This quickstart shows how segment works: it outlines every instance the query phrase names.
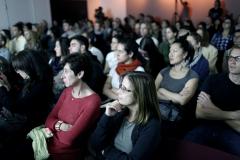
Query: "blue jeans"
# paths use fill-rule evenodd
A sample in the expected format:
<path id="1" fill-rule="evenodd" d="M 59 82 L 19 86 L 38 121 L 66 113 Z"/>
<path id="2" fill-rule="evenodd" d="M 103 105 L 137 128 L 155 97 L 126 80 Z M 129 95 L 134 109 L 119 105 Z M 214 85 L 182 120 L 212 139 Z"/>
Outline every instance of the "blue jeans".
<path id="1" fill-rule="evenodd" d="M 234 154 L 240 156 L 240 133 L 237 132 L 231 128 L 226 124 L 222 122 L 215 122 L 207 121 L 206 123 L 204 122 L 189 132 L 188 132 L 184 138 L 184 139 L 197 143 L 204 145 L 206 145 Z"/>

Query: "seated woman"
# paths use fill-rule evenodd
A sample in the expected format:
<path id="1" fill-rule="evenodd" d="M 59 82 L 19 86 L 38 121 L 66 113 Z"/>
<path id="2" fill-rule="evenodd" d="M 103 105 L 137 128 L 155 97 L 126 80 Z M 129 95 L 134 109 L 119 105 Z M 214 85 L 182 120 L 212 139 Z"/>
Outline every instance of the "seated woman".
<path id="1" fill-rule="evenodd" d="M 91 71 L 91 67 L 89 64 L 89 60 L 87 55 L 75 54 L 71 54 L 66 57 L 63 62 L 64 67 L 62 77 L 64 83 L 67 88 L 63 91 L 56 105 L 48 116 L 44 127 L 51 129 L 49 130 L 53 133 L 53 137 L 49 139 L 48 144 L 48 150 L 52 159 L 57 160 L 74 160 L 83 158 L 89 133 L 94 126 L 96 121 L 99 116 L 100 112 L 100 97 L 85 83 L 90 77 Z"/>
<path id="2" fill-rule="evenodd" d="M 197 73 L 198 73 L 199 77 L 199 84 L 205 80 L 209 73 L 209 64 L 207 60 L 203 55 L 201 45 L 201 36 L 196 33 L 191 33 L 191 34 L 187 36 L 187 41 L 191 44 L 194 49 L 194 53 L 193 60 L 191 61 L 189 61 L 189 67 Z"/>
<path id="3" fill-rule="evenodd" d="M 138 58 L 139 56 L 138 47 L 137 43 L 134 40 L 130 39 L 126 39 L 124 38 L 119 40 L 117 48 L 117 55 L 118 65 L 111 69 L 109 73 L 108 77 L 104 85 L 103 92 L 104 95 L 111 99 L 117 99 L 117 92 L 119 88 L 119 79 L 121 75 L 129 71 L 144 71 L 143 67 L 141 66 L 142 64 Z"/>
<path id="4" fill-rule="evenodd" d="M 51 57 L 48 63 L 50 63 L 48 64 L 52 67 L 53 73 L 54 77 L 55 76 L 62 70 L 62 66 L 61 63 L 65 56 L 67 56 L 69 54 L 69 50 L 68 50 L 70 43 L 68 39 L 66 38 L 62 38 L 62 37 L 58 39 L 57 39 L 55 43 L 55 49 L 54 47 L 55 55 L 56 56 Z"/>
<path id="5" fill-rule="evenodd" d="M 178 128 L 179 127 L 178 123 L 184 118 L 183 115 L 184 106 L 188 103 L 193 96 L 197 88 L 198 84 L 198 74 L 192 70 L 188 68 L 186 61 L 188 59 L 194 54 L 194 50 L 187 41 L 182 39 L 183 40 L 177 40 L 172 44 L 170 49 L 169 58 L 170 66 L 165 68 L 161 70 L 157 77 L 155 81 L 157 92 L 158 99 L 160 102 L 160 109 L 163 121 L 163 129 L 164 135 L 177 134 Z M 178 136 L 180 135 L 175 135 Z"/>
<path id="6" fill-rule="evenodd" d="M 6 101 L 8 98 L 7 106 L 5 106 L 1 109 L 0 122 L 0 141 L 2 142 L 15 136 L 22 132 L 27 133 L 34 127 L 43 124 L 49 112 L 50 107 L 52 100 L 52 86 L 53 80 L 52 73 L 50 68 L 42 56 L 37 51 L 29 50 L 25 50 L 18 53 L 12 60 L 12 65 L 16 72 L 21 76 L 23 80 L 23 87 L 18 89 L 17 94 L 11 94 L 14 89 L 15 91 L 15 86 L 18 82 L 11 83 L 11 77 L 1 74 L 1 78 L 0 85 L 6 87 L 9 94 L 6 95 Z"/>
<path id="7" fill-rule="evenodd" d="M 152 159 L 154 155 L 157 151 L 158 146 L 160 143 L 160 138 L 161 132 L 160 128 L 161 124 L 160 111 L 159 113 L 156 91 L 153 78 L 149 75 L 147 73 L 134 71 L 135 72 L 129 72 L 123 75 L 122 76 L 121 86 L 118 92 L 118 97 L 116 101 L 105 104 L 106 109 L 104 114 L 98 123 L 97 127 L 93 133 L 91 137 L 90 142 L 92 147 L 96 152 L 97 158 L 102 159 L 107 159 L 111 160 L 116 159 L 135 159 L 139 160 Z"/>
<path id="8" fill-rule="evenodd" d="M 217 48 L 215 48 L 211 43 L 210 45 L 209 38 L 209 34 L 207 30 L 203 28 L 200 28 L 195 32 L 201 36 L 201 47 L 202 55 L 208 60 L 209 66 L 209 74 L 216 74 L 217 72 L 216 65 L 218 52 Z"/>
<path id="9" fill-rule="evenodd" d="M 118 62 L 117 61 L 117 48 L 118 42 L 120 38 L 120 36 L 118 35 L 116 35 L 112 37 L 111 44 L 111 52 L 110 52 L 106 55 L 105 62 L 104 70 L 104 74 L 108 74 L 111 69 L 112 68 L 116 66 Z"/>
<path id="10" fill-rule="evenodd" d="M 62 62 L 65 56 L 67 56 L 69 52 L 68 50 L 70 42 L 69 42 L 68 38 L 64 38 L 62 37 L 58 39 L 57 38 L 55 45 L 55 49 L 54 47 L 55 53 L 56 55 L 49 60 L 49 64 L 51 67 L 53 71 L 54 79 L 53 89 L 54 97 L 54 101 L 57 101 L 60 95 L 64 88 L 64 84 L 61 78 L 61 77 L 63 70 Z"/>
<path id="11" fill-rule="evenodd" d="M 160 54 L 158 49 L 154 43 L 154 42 L 151 37 L 147 37 L 147 35 L 145 38 L 144 36 L 140 42 L 139 48 L 139 52 L 140 52 L 143 58 L 144 66 L 145 71 L 153 76 L 154 80 L 158 74 L 160 71 L 160 70 L 164 68 L 165 66 L 164 58 L 163 58 L 162 54 Z"/>

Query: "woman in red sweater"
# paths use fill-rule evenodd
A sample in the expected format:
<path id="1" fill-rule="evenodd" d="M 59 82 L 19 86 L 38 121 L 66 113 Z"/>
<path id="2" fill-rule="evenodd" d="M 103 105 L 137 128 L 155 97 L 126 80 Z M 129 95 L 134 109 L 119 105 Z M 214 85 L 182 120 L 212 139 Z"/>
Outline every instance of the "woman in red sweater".
<path id="1" fill-rule="evenodd" d="M 91 73 L 89 60 L 87 56 L 78 54 L 71 54 L 64 59 L 63 64 L 64 65 L 62 77 L 64 83 L 67 88 L 63 91 L 56 105 L 48 116 L 46 121 L 45 126 L 50 129 L 54 136 L 48 141 L 48 150 L 52 159 L 57 160 L 68 160 L 83 159 L 86 148 L 86 142 L 88 138 L 89 133 L 94 126 L 98 117 L 100 113 L 99 107 L 100 105 L 100 98 L 85 82 L 89 77 L 89 73 Z"/>

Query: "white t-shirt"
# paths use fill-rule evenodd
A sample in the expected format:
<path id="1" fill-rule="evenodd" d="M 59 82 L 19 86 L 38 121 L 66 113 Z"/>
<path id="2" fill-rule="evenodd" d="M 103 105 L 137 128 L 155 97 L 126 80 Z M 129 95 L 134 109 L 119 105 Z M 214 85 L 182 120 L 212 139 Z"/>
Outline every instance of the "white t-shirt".
<path id="1" fill-rule="evenodd" d="M 106 62 L 108 65 L 110 69 L 111 69 L 117 65 L 118 64 L 117 57 L 117 53 L 115 51 L 111 51 L 113 52 L 108 53 L 106 57 Z"/>
<path id="2" fill-rule="evenodd" d="M 96 56 L 99 62 L 102 64 L 104 59 L 103 53 L 97 48 L 93 46 L 90 48 L 89 49 L 89 50 L 92 54 Z"/>
<path id="3" fill-rule="evenodd" d="M 117 88 L 118 90 L 120 83 L 120 77 L 118 73 L 116 71 L 117 66 L 113 67 L 110 71 L 108 77 L 109 75 L 112 79 L 111 83 L 112 87 L 113 88 Z M 138 66 L 135 70 L 136 71 L 140 71 L 145 72 L 143 67 L 142 66 Z"/>

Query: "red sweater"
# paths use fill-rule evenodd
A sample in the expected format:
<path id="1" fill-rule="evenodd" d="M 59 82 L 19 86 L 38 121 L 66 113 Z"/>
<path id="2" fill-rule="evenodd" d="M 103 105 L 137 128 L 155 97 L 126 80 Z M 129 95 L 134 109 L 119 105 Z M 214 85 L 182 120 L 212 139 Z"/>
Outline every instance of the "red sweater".
<path id="1" fill-rule="evenodd" d="M 81 151 L 81 147 L 86 144 L 81 144 L 81 142 L 76 142 L 76 138 L 85 139 L 85 137 L 80 136 L 85 136 L 86 132 L 94 125 L 97 119 L 100 114 L 100 103 L 101 101 L 99 96 L 95 93 L 91 95 L 87 96 L 83 98 L 74 98 L 72 95 L 72 86 L 64 90 L 61 95 L 57 103 L 47 118 L 45 125 L 48 128 L 53 132 L 54 136 L 48 142 L 48 149 L 49 153 L 53 155 L 58 154 L 62 155 L 67 154 L 67 155 L 76 153 Z M 60 120 L 73 126 L 69 131 L 59 131 L 55 130 L 55 123 Z"/>

